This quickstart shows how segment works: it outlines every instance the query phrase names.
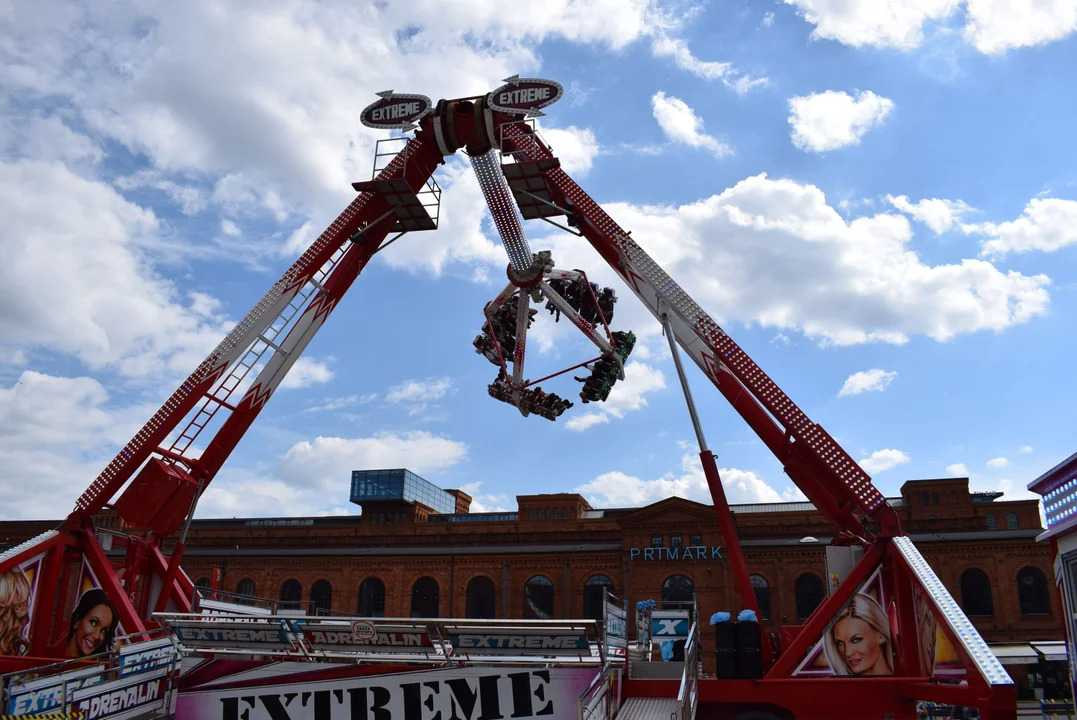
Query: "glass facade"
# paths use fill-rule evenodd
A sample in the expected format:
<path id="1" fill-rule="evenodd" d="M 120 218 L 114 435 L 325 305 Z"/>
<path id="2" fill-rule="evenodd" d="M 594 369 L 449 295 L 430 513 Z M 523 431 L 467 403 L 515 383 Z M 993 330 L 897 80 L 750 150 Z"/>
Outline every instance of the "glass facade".
<path id="1" fill-rule="evenodd" d="M 510 521 L 514 522 L 518 520 L 518 513 L 507 513 L 478 513 L 456 514 L 448 514 L 441 516 L 431 516 L 428 521 L 432 523 L 449 522 L 455 523 L 464 522 L 501 522 Z"/>
<path id="2" fill-rule="evenodd" d="M 456 500 L 454 496 L 406 469 L 377 470 L 352 471 L 351 502 L 361 505 L 366 501 L 391 500 L 402 500 L 421 503 L 439 513 L 454 513 L 456 508 Z"/>

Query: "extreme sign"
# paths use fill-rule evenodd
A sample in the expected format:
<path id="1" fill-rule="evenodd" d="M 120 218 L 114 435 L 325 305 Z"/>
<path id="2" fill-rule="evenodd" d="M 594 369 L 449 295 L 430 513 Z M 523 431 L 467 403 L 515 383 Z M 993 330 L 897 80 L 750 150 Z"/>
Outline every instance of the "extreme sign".
<path id="1" fill-rule="evenodd" d="M 360 115 L 360 120 L 363 125 L 377 129 L 403 129 L 413 127 L 418 121 L 432 110 L 433 106 L 431 99 L 423 95 L 407 94 L 396 94 L 391 90 L 378 92 L 379 100 L 366 107 Z"/>
<path id="2" fill-rule="evenodd" d="M 525 114 L 532 117 L 544 115 L 540 109 L 556 102 L 563 94 L 563 87 L 555 81 L 537 78 L 522 78 L 515 75 L 504 80 L 506 84 L 493 91 L 488 97 L 488 103 L 491 109 L 509 114 Z"/>
<path id="3" fill-rule="evenodd" d="M 178 620 L 169 623 L 181 645 L 186 647 L 205 648 L 217 648 L 290 649 L 294 646 L 280 622 L 270 620 L 254 620 L 243 622 L 218 622 L 210 623 Z"/>
<path id="4" fill-rule="evenodd" d="M 588 654 L 591 650 L 588 639 L 584 633 L 560 633 L 554 634 L 542 632 L 519 631 L 502 633 L 487 633 L 458 631 L 450 633 L 451 643 L 455 653 L 479 655 L 535 655 L 539 656 Z"/>

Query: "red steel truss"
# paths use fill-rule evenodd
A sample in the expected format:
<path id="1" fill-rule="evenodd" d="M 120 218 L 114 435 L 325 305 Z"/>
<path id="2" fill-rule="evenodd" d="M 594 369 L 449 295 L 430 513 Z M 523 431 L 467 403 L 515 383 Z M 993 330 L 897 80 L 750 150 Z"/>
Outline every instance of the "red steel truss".
<path id="1" fill-rule="evenodd" d="M 371 182 L 357 183 L 358 196 L 266 293 L 82 494 L 61 529 L 0 555 L 0 573 L 44 552 L 44 591 L 36 604 L 30 658 L 0 658 L 0 673 L 60 655 L 72 598 L 62 596 L 85 562 L 112 600 L 126 633 L 152 627 L 154 611 L 189 612 L 192 583 L 180 568 L 186 529 L 198 500 L 292 366 L 390 233 L 432 228 L 428 218 L 416 220 L 417 195 L 432 188 L 432 175 L 444 158 L 462 148 L 476 159 L 494 150 L 514 161 L 503 168 L 525 218 L 564 215 L 656 317 L 667 322 L 679 344 L 775 455 L 791 479 L 837 528 L 842 542 L 864 544 L 865 558 L 774 659 L 761 681 L 701 681 L 701 700 L 785 707 L 803 718 L 912 717 L 914 700 L 933 700 L 976 706 L 994 720 L 1015 717 L 1015 690 L 984 644 L 903 533 L 897 516 L 867 475 L 823 428 L 811 420 L 683 289 L 561 169 L 555 155 L 519 113 L 492 109 L 486 96 L 439 102 L 435 111 L 422 117 L 414 137 Z M 794 677 L 798 666 L 837 612 L 879 566 L 888 595 L 895 650 L 895 676 L 864 679 Z M 940 685 L 920 670 L 913 589 L 929 597 L 932 612 L 967 665 L 966 685 Z M 756 607 L 713 455 L 704 451 L 702 458 L 744 608 Z M 110 506 L 140 534 L 106 534 L 94 526 L 93 515 Z M 113 568 L 101 543 L 125 550 L 122 572 Z M 840 692 L 857 710 L 851 714 L 826 703 Z M 662 684 L 641 685 L 630 682 L 631 693 L 658 692 Z M 178 534 L 170 557 L 161 552 L 163 541 Z M 205 449 L 198 453 L 194 440 L 201 438 Z M 498 206 L 501 216 L 516 209 Z"/>

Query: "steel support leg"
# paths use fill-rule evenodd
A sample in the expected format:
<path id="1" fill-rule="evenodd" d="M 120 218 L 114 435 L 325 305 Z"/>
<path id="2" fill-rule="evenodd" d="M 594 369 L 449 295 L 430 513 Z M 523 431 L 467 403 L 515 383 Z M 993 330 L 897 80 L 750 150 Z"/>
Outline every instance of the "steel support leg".
<path id="1" fill-rule="evenodd" d="M 720 478 L 715 457 L 708 449 L 687 379 L 680 359 L 675 337 L 668 316 L 664 312 L 661 318 L 674 362 L 700 449 L 700 458 L 709 489 L 715 508 L 736 585 L 744 608 L 752 610 L 760 620 L 758 605 L 750 583 L 750 579 L 743 553 L 739 544 L 732 517 Z M 764 664 L 769 664 L 770 656 L 770 648 L 768 642 L 761 642 Z"/>

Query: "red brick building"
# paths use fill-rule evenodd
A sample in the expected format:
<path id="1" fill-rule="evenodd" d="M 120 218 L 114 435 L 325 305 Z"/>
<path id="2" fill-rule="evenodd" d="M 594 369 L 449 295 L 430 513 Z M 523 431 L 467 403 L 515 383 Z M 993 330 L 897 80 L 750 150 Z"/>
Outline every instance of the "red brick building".
<path id="1" fill-rule="evenodd" d="M 675 497 L 639 508 L 594 509 L 578 494 L 519 495 L 517 512 L 468 513 L 470 498 L 460 491 L 441 491 L 451 498 L 441 512 L 419 500 L 356 498 L 364 514 L 340 517 L 196 520 L 191 527 L 184 565 L 191 578 L 207 583 L 217 569 L 223 590 L 291 602 L 308 602 L 340 612 L 391 616 L 568 617 L 598 616 L 603 587 L 630 601 L 695 594 L 704 617 L 717 610 L 739 610 L 721 535 L 712 507 Z M 989 643 L 1063 639 L 1057 596 L 1046 579 L 1052 577 L 1050 549 L 1034 540 L 1042 530 L 1037 500 L 1000 502 L 998 493 L 969 493 L 967 478 L 909 481 L 891 502 L 918 547 Z M 733 506 L 735 521 L 766 625 L 771 629 L 803 620 L 825 595 L 825 548 L 834 530 L 808 502 Z M 19 543 L 54 523 L 0 522 L 0 542 Z"/>
<path id="2" fill-rule="evenodd" d="M 443 491 L 420 479 L 422 500 L 363 496 L 353 481 L 353 499 L 364 507 L 362 516 L 194 520 L 183 564 L 191 578 L 206 586 L 216 574 L 222 590 L 292 603 L 305 602 L 338 612 L 365 615 L 517 618 L 524 617 L 600 617 L 602 590 L 609 589 L 626 600 L 697 598 L 702 615 L 739 609 L 722 538 L 713 507 L 674 497 L 639 508 L 594 509 L 578 494 L 519 495 L 517 512 L 469 513 L 470 497 L 459 491 Z M 889 499 L 910 536 L 989 643 L 1061 640 L 1063 636 L 1057 596 L 1047 579 L 1052 577 L 1050 548 L 1034 539 L 1042 530 L 1037 500 L 999 501 L 1000 493 L 970 493 L 967 478 L 907 481 L 899 498 Z M 808 502 L 733 506 L 735 522 L 767 628 L 801 622 L 825 595 L 825 550 L 834 530 Z M 0 543 L 17 544 L 56 523 L 0 522 Z M 114 516 L 100 519 L 105 525 L 117 522 Z"/>

